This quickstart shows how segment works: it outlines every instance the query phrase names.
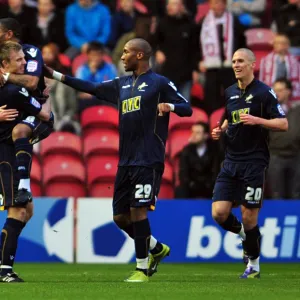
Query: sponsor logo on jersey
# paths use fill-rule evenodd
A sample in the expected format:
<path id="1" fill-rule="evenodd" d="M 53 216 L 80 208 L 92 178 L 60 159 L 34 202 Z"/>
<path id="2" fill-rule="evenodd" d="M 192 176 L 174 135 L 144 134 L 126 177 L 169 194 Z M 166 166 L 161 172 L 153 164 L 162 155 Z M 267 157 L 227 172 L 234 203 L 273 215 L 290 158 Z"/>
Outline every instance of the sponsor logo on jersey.
<path id="1" fill-rule="evenodd" d="M 249 108 L 245 108 L 237 110 L 231 112 L 232 118 L 232 122 L 233 124 L 237 124 L 241 122 L 240 119 L 240 115 L 243 114 L 250 114 L 250 108 L 248 107 Z"/>
<path id="2" fill-rule="evenodd" d="M 137 97 L 130 98 L 122 101 L 122 114 L 124 114 L 135 111 L 140 110 L 141 100 L 141 96 L 135 96 Z"/>

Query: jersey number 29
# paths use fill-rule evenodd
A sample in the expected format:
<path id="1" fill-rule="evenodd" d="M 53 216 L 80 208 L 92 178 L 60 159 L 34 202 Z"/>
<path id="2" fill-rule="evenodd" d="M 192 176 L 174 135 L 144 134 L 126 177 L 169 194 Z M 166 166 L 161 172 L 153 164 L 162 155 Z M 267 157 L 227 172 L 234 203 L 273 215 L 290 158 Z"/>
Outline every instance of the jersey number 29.
<path id="1" fill-rule="evenodd" d="M 151 193 L 152 188 L 150 184 L 144 184 L 146 185 L 138 184 L 136 186 L 135 198 L 138 199 L 148 199 Z"/>

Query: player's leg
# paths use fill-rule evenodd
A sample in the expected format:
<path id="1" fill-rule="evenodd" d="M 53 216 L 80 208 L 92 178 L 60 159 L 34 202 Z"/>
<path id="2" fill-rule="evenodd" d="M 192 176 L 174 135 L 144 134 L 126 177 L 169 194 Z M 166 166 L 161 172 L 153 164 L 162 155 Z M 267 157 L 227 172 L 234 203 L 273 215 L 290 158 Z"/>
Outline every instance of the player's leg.
<path id="1" fill-rule="evenodd" d="M 20 123 L 13 128 L 12 134 L 12 138 L 15 146 L 16 160 L 16 166 L 19 178 L 20 178 L 18 190 L 18 198 L 22 201 L 27 201 L 27 198 L 32 199 L 30 184 L 30 171 L 32 159 L 33 146 L 30 142 L 30 138 L 32 134 L 32 128 L 26 124 Z"/>
<path id="2" fill-rule="evenodd" d="M 259 211 L 262 205 L 263 193 L 264 182 L 265 178 L 265 172 L 266 168 L 264 166 L 249 164 L 245 165 L 244 178 L 244 186 L 242 211 L 242 215 L 243 223 L 245 230 L 246 238 L 243 242 L 243 248 L 245 254 L 249 259 L 245 272 L 239 278 L 260 278 L 260 267 L 259 263 L 260 249 L 260 244 L 261 236 L 258 224 L 258 217 Z"/>
<path id="3" fill-rule="evenodd" d="M 234 200 L 238 200 L 238 195 L 240 183 L 236 178 L 236 168 L 235 164 L 225 163 L 224 164 L 217 178 L 215 185 L 213 194 L 212 215 L 214 219 L 224 230 L 239 234 L 243 241 L 245 238 L 244 228 L 242 224 L 231 211 L 234 203 Z"/>

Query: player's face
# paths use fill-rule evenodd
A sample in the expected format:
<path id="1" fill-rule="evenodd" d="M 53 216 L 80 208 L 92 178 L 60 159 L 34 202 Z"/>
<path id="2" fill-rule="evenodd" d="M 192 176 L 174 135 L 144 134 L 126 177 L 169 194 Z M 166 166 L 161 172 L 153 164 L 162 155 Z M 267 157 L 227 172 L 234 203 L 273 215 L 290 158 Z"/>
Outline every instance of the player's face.
<path id="1" fill-rule="evenodd" d="M 273 89 L 275 92 L 277 96 L 278 102 L 281 104 L 285 103 L 289 101 L 291 95 L 291 91 L 286 87 L 285 83 L 281 82 L 278 82 L 274 84 Z"/>
<path id="2" fill-rule="evenodd" d="M 5 71 L 10 73 L 19 74 L 24 74 L 25 67 L 26 63 L 25 56 L 22 50 L 18 51 L 11 51 L 10 55 L 10 59 L 9 61 L 4 63 Z"/>
<path id="3" fill-rule="evenodd" d="M 134 9 L 134 1 L 132 0 L 122 0 L 121 3 L 121 7 L 124 12 L 129 12 L 129 13 L 133 11 Z"/>
<path id="4" fill-rule="evenodd" d="M 129 46 L 131 45 L 127 43 L 124 48 L 123 51 L 123 53 L 121 59 L 123 63 L 125 71 L 127 72 L 136 70 L 138 65 L 138 60 L 137 56 L 138 54 L 136 50 L 132 49 L 133 48 Z"/>
<path id="5" fill-rule="evenodd" d="M 284 36 L 277 36 L 276 38 L 275 36 L 273 47 L 274 47 L 274 51 L 275 53 L 284 55 L 288 53 L 288 48 L 289 50 L 290 43 L 288 38 Z"/>
<path id="6" fill-rule="evenodd" d="M 91 69 L 96 69 L 100 66 L 103 61 L 103 55 L 101 51 L 100 51 L 93 50 L 89 52 L 87 56 L 88 58 L 88 63 Z"/>
<path id="7" fill-rule="evenodd" d="M 253 71 L 254 73 L 255 62 L 251 62 L 247 54 L 243 51 L 236 51 L 234 54 L 232 61 L 232 65 L 235 75 L 236 79 L 243 79 L 253 75 Z"/>
<path id="8" fill-rule="evenodd" d="M 208 137 L 208 135 L 207 132 L 206 134 L 202 125 L 194 125 L 192 126 L 191 135 L 189 141 L 191 144 L 195 144 L 199 145 L 205 143 Z"/>

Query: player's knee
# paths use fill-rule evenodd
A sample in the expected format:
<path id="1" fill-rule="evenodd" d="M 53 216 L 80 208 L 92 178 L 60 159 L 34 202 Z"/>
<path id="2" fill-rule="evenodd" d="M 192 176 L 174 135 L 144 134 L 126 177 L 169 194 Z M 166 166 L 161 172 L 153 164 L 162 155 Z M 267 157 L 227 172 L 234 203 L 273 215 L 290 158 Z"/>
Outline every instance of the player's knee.
<path id="1" fill-rule="evenodd" d="M 116 225 L 121 229 L 125 228 L 131 223 L 130 219 L 127 215 L 119 214 L 121 215 L 117 215 L 113 216 L 113 219 Z"/>
<path id="2" fill-rule="evenodd" d="M 8 210 L 7 218 L 12 218 L 18 220 L 22 222 L 25 222 L 26 220 L 26 208 L 24 207 L 10 207 Z"/>
<path id="3" fill-rule="evenodd" d="M 242 212 L 242 220 L 245 230 L 250 230 L 256 226 L 258 221 L 258 211 L 255 209 L 244 209 Z"/>
<path id="4" fill-rule="evenodd" d="M 32 131 L 30 127 L 24 124 L 19 124 L 15 126 L 12 132 L 12 137 L 13 141 L 14 141 L 20 138 L 27 138 L 31 136 Z"/>
<path id="5" fill-rule="evenodd" d="M 33 203 L 28 203 L 27 207 L 26 208 L 26 217 L 25 221 L 26 223 L 32 218 L 34 210 L 33 212 Z"/>
<path id="6" fill-rule="evenodd" d="M 216 205 L 214 205 L 212 211 L 212 216 L 215 221 L 219 224 L 220 224 L 224 223 L 227 219 L 230 213 L 230 210 L 226 209 L 222 208 L 224 207 L 220 207 Z"/>

